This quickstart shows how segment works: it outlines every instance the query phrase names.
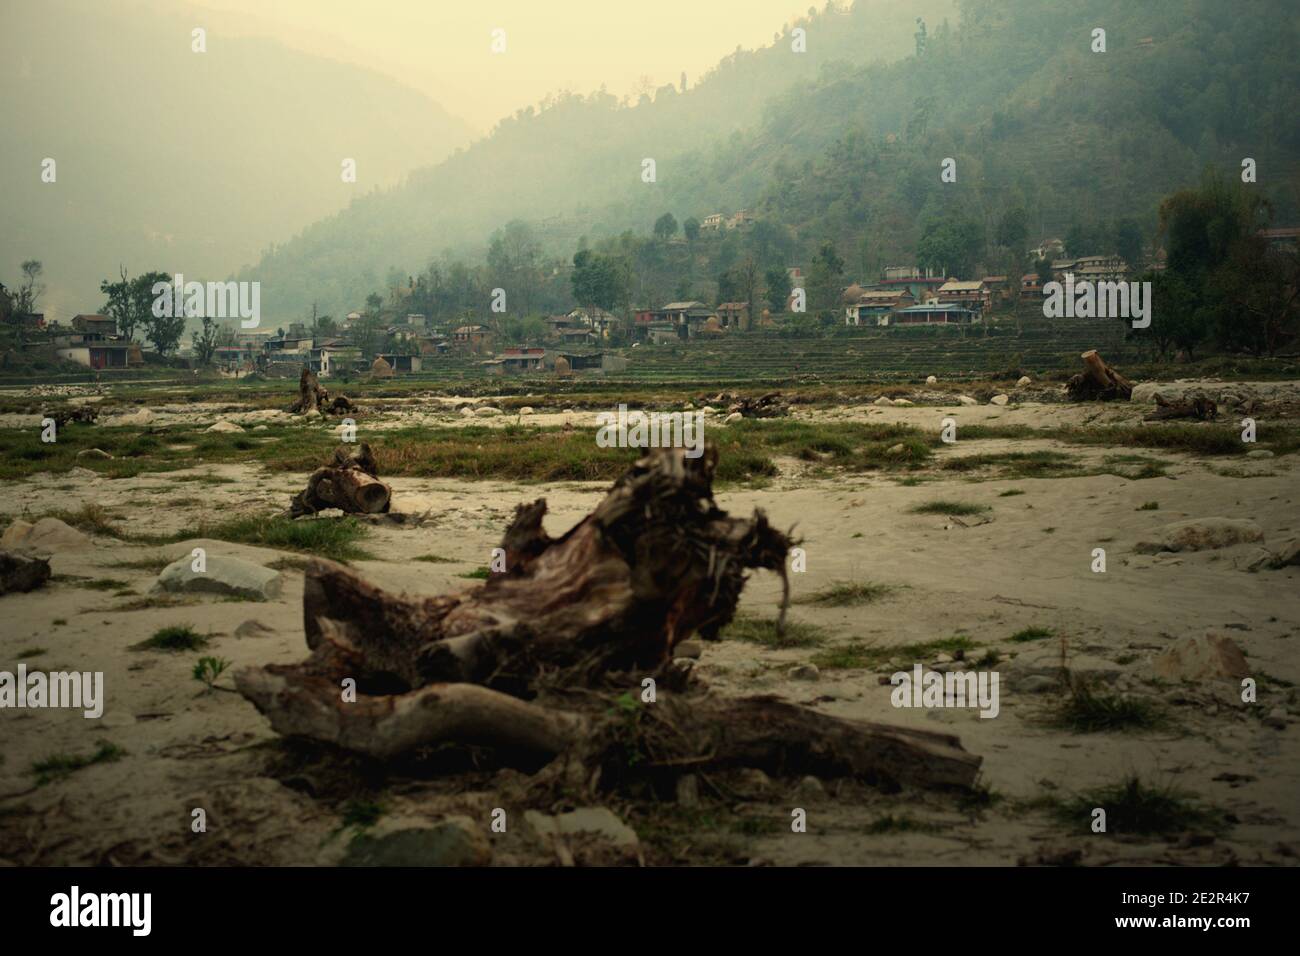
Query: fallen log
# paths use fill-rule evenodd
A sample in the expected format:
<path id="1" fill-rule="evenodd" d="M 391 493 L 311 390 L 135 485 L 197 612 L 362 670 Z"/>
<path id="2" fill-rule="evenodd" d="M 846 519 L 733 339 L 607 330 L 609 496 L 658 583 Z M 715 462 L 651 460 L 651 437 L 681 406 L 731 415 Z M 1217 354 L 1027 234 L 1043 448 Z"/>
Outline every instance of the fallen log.
<path id="1" fill-rule="evenodd" d="M 1104 401 L 1121 399 L 1127 400 L 1131 397 L 1132 385 L 1125 377 L 1105 363 L 1096 350 L 1090 350 L 1080 355 L 1084 365 L 1084 371 L 1071 377 L 1067 383 L 1067 394 L 1072 401 Z"/>
<path id="2" fill-rule="evenodd" d="M 292 498 L 288 515 L 295 518 L 335 507 L 351 514 L 380 514 L 388 512 L 391 502 L 391 488 L 378 478 L 377 467 L 372 451 L 366 442 L 351 447 L 343 446 L 336 448 L 331 462 L 315 471 L 309 476 L 306 488 Z"/>
<path id="3" fill-rule="evenodd" d="M 1217 416 L 1218 412 L 1216 403 L 1204 395 L 1199 394 L 1171 402 L 1156 392 L 1154 397 L 1157 408 L 1145 417 L 1144 421 L 1190 418 L 1203 421 L 1214 420 Z"/>
<path id="4" fill-rule="evenodd" d="M 590 514 L 560 538 L 544 531 L 545 500 L 519 506 L 502 540 L 507 569 L 461 593 L 414 598 L 382 590 L 343 565 L 316 560 L 305 569 L 304 630 L 310 655 L 303 663 L 246 668 L 236 673 L 236 685 L 281 734 L 312 739 L 386 761 L 434 745 L 487 746 L 503 764 L 535 769 L 557 760 L 605 788 L 671 781 L 684 772 L 752 766 L 781 775 L 847 776 L 884 785 L 972 787 L 981 762 L 951 735 L 836 718 L 769 697 L 726 698 L 713 695 L 672 649 L 693 634 L 712 641 L 732 618 L 749 570 L 768 569 L 784 576 L 790 540 L 757 511 L 747 519 L 719 510 L 711 494 L 718 449 L 709 445 L 701 458 L 687 459 L 681 449 L 653 449 L 620 478 Z M 658 687 L 655 702 L 639 702 L 647 677 Z M 351 677 L 356 696 L 342 693 Z"/>

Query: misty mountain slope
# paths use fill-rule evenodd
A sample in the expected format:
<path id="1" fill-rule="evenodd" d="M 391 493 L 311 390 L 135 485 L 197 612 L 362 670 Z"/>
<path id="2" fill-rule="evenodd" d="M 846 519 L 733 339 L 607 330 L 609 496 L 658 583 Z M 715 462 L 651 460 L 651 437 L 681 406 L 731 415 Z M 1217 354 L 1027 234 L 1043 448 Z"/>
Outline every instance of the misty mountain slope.
<path id="1" fill-rule="evenodd" d="M 399 188 L 359 198 L 347 208 L 272 250 L 244 276 L 261 280 L 276 303 L 297 310 L 317 299 L 335 309 L 359 302 L 391 265 L 418 271 L 432 256 L 447 249 L 478 253 L 492 231 L 514 217 L 540 221 L 554 248 L 566 248 L 601 220 L 603 211 L 639 190 L 647 198 L 684 172 L 674 164 L 710 143 L 725 144 L 731 136 L 759 122 L 769 98 L 802 78 L 810 79 L 840 63 L 898 59 L 912 53 L 918 12 L 938 22 L 956 9 L 952 0 L 900 4 L 892 0 L 866 0 L 845 12 L 823 11 L 797 22 L 806 32 L 807 53 L 793 53 L 790 32 L 769 47 L 731 55 L 698 81 L 689 77 L 686 93 L 667 85 L 628 109 L 610 94 L 551 96 L 540 109 L 527 108 L 501 121 L 490 136 L 434 167 L 417 171 Z M 655 159 L 659 181 L 654 187 L 641 181 L 642 159 Z M 620 227 L 649 224 L 627 219 Z"/>
<path id="2" fill-rule="evenodd" d="M 1293 23 L 1286 0 L 1255 0 L 1250 17 L 1210 0 L 1182 0 L 1136 5 L 1120 0 L 964 0 L 961 21 L 930 27 L 926 53 L 875 66 L 860 57 L 810 62 L 788 54 L 788 41 L 733 59 L 698 89 L 620 110 L 611 98 L 570 98 L 502 123 L 492 136 L 394 190 L 366 198 L 267 256 L 248 276 L 260 278 L 293 310 L 317 299 L 333 309 L 360 302 L 392 265 L 413 273 L 446 247 L 478 253 L 492 230 L 515 218 L 529 219 L 554 253 L 571 252 L 579 235 L 594 239 L 630 228 L 645 232 L 658 214 L 671 209 L 679 219 L 747 206 L 793 236 L 802 255 L 825 237 L 839 242 L 855 273 L 912 251 L 924 222 L 946 215 L 974 220 L 987 230 L 1012 205 L 1027 208 L 1034 231 L 1062 231 L 1073 222 L 1133 217 L 1149 230 L 1160 197 L 1195 180 L 1210 161 L 1232 170 L 1249 154 L 1268 172 L 1260 184 L 1284 215 L 1294 214 L 1298 143 L 1292 117 L 1300 103 Z M 787 82 L 744 122 L 727 122 L 702 105 L 733 80 L 730 71 L 775 72 Z M 837 52 L 851 47 L 873 24 L 861 5 L 848 13 L 820 15 L 809 21 L 809 39 Z M 655 157 L 659 182 L 649 186 L 639 178 L 641 157 Z M 947 156 L 957 160 L 958 182 L 941 184 L 938 165 Z M 1092 29 L 1107 29 L 1107 52 L 1091 52 Z M 786 68 L 796 62 L 816 66 L 796 75 Z"/>
<path id="3" fill-rule="evenodd" d="M 184 272 L 196 279 L 220 279 L 256 258 L 272 237 L 283 236 L 342 207 L 360 191 L 396 182 L 411 169 L 470 141 L 469 128 L 426 97 L 371 71 L 299 53 L 267 40 L 228 38 L 209 31 L 206 54 L 191 52 L 191 29 L 204 18 L 178 11 L 162 15 L 132 2 L 7 2 L 0 14 L 0 119 L 6 132 L 0 167 L 3 182 L 24 184 L 5 191 L 5 229 L 0 236 L 0 276 L 14 277 L 20 260 L 31 256 L 45 261 L 49 311 L 56 316 L 99 307 L 98 280 L 116 275 L 120 262 L 133 272 L 160 269 Z M 57 183 L 40 183 L 40 163 L 47 156 L 57 160 Z M 357 159 L 358 184 L 340 181 L 344 157 Z"/>

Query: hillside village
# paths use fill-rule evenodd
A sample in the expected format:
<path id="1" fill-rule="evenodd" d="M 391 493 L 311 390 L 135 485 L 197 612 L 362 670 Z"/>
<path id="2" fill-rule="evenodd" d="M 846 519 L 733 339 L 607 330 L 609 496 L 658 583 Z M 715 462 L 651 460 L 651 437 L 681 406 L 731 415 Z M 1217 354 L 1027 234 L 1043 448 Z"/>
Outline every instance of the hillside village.
<path id="1" fill-rule="evenodd" d="M 365 311 L 352 309 L 338 322 L 323 316 L 311 322 L 292 321 L 281 327 L 245 330 L 219 324 L 205 354 L 196 340 L 164 357 L 121 332 L 113 318 L 99 313 L 77 314 L 66 326 L 37 312 L 9 314 L 4 323 L 9 342 L 2 366 L 58 365 L 65 374 L 113 375 L 155 367 L 196 370 L 207 367 L 224 377 L 296 378 L 304 367 L 324 378 L 419 376 L 438 368 L 455 368 L 460 375 L 483 376 L 617 374 L 638 363 L 639 350 L 751 334 L 833 334 L 835 325 L 850 330 L 936 326 L 986 329 L 1038 309 L 1046 281 L 1118 282 L 1132 277 L 1137 270 L 1115 254 L 1066 257 L 1064 241 L 1049 237 L 1025 254 L 1036 266 L 1009 282 L 1007 275 L 955 276 L 934 268 L 889 265 L 873 280 L 848 282 L 839 290 L 838 309 L 820 309 L 820 327 L 812 331 L 792 324 L 806 312 L 807 277 L 797 265 L 785 270 L 790 291 L 780 312 L 759 301 L 671 301 L 657 307 L 609 311 L 592 305 L 545 317 L 540 335 L 512 337 L 490 310 L 452 322 L 401 309 L 409 289 L 390 289 L 387 302 L 373 295 Z M 1264 237 L 1271 249 L 1294 252 L 1300 227 L 1266 229 Z M 703 218 L 702 229 L 746 229 L 754 220 L 743 211 L 728 218 L 717 213 Z M 1145 264 L 1146 275 L 1161 273 L 1165 267 L 1164 249 L 1155 249 Z"/>

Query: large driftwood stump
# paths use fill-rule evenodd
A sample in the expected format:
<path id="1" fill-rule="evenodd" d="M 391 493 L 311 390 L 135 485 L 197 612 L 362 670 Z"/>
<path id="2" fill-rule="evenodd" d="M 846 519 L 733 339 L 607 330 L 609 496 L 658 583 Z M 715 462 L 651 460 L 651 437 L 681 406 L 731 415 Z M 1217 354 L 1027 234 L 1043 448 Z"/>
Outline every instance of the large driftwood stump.
<path id="1" fill-rule="evenodd" d="M 357 412 L 356 406 L 346 396 L 337 396 L 331 400 L 328 391 L 320 385 L 316 374 L 305 366 L 300 374 L 299 397 L 288 409 L 293 413 L 308 414 L 315 411 L 325 414 L 339 415 Z"/>
<path id="2" fill-rule="evenodd" d="M 712 695 L 673 654 L 673 647 L 695 633 L 712 640 L 732 618 L 749 569 L 763 568 L 784 575 L 790 537 L 772 527 L 760 510 L 748 518 L 732 517 L 717 507 L 710 491 L 718 450 L 710 445 L 702 457 L 688 460 L 681 449 L 656 449 L 635 464 L 587 517 L 558 539 L 544 531 L 545 500 L 520 506 L 502 541 L 507 568 L 467 591 L 435 597 L 411 597 L 385 592 L 342 565 L 316 560 L 305 571 L 304 626 L 310 657 L 300 664 L 246 668 L 235 674 L 238 688 L 282 734 L 310 738 L 384 760 L 440 744 L 490 746 L 503 762 L 535 769 L 558 759 L 590 786 L 616 787 L 632 778 L 661 785 L 681 773 L 712 768 L 756 767 L 772 773 L 848 776 L 876 783 L 971 787 L 981 762 L 951 735 L 840 719 L 769 697 L 730 699 Z M 640 702 L 645 677 L 656 681 L 656 702 Z M 355 680 L 355 700 L 344 699 L 344 682 Z"/>
<path id="3" fill-rule="evenodd" d="M 292 499 L 288 515 L 293 518 L 331 508 L 337 508 L 351 514 L 378 514 L 387 512 L 391 502 L 391 488 L 378 479 L 378 470 L 372 451 L 366 442 L 351 447 L 339 446 L 328 464 L 316 470 L 308 479 L 307 487 Z"/>
<path id="4" fill-rule="evenodd" d="M 1084 371 L 1071 377 L 1067 383 L 1067 394 L 1072 401 L 1086 401 L 1129 400 L 1132 392 L 1132 383 L 1117 371 L 1106 364 L 1095 350 L 1090 350 L 1080 355 L 1084 365 Z"/>

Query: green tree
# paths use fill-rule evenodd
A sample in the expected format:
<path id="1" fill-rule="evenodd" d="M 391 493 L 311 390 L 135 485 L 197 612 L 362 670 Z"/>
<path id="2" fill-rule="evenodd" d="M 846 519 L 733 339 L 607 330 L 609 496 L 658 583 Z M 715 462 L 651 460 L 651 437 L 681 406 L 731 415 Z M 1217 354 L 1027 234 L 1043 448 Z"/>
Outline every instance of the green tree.
<path id="1" fill-rule="evenodd" d="M 683 224 L 683 230 L 685 238 L 692 243 L 696 241 L 699 237 L 701 228 L 700 221 L 694 217 L 688 217 Z"/>
<path id="2" fill-rule="evenodd" d="M 824 240 L 813 258 L 809 273 L 808 291 L 813 309 L 820 312 L 833 312 L 838 310 L 844 261 L 839 255 L 832 240 Z"/>
<path id="3" fill-rule="evenodd" d="M 39 281 L 44 271 L 41 261 L 32 259 L 22 262 L 20 267 L 23 276 L 23 280 L 15 296 L 14 311 L 21 314 L 35 313 L 38 300 L 45 290 L 45 285 Z"/>
<path id="4" fill-rule="evenodd" d="M 996 233 L 996 243 L 1018 253 L 1022 253 L 1028 236 L 1028 221 L 1026 211 L 1021 207 L 1016 207 L 1007 211 L 998 222 Z"/>
<path id="5" fill-rule="evenodd" d="M 667 241 L 676 235 L 678 228 L 678 223 L 671 212 L 666 212 L 656 220 L 653 229 L 655 238 L 661 241 Z"/>
<path id="6" fill-rule="evenodd" d="M 206 367 L 210 365 L 216 348 L 219 328 L 217 324 L 211 317 L 204 315 L 202 319 L 202 328 L 191 333 L 191 342 L 196 364 L 200 367 Z"/>
<path id="7" fill-rule="evenodd" d="M 765 297 L 769 310 L 775 315 L 785 311 L 792 289 L 792 285 L 788 272 L 780 268 L 770 268 L 764 273 Z"/>

